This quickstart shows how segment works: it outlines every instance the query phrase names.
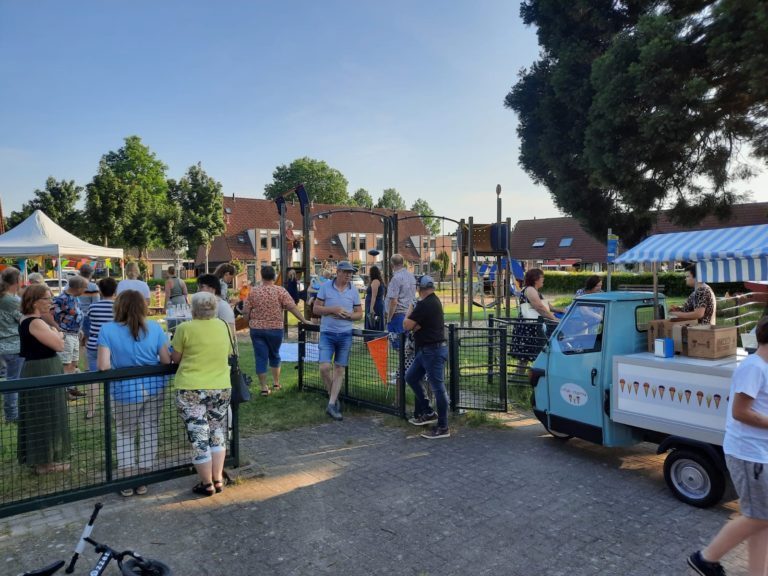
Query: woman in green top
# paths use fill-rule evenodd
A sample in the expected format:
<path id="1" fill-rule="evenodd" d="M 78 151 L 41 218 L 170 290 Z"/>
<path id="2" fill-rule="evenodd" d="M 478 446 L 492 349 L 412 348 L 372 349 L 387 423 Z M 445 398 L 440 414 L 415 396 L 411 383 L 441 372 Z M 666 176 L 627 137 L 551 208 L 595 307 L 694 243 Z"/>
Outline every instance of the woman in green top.
<path id="1" fill-rule="evenodd" d="M 197 292 L 191 300 L 192 321 L 177 326 L 172 342 L 172 361 L 179 365 L 174 384 L 177 408 L 185 424 L 193 450 L 192 460 L 199 477 L 199 483 L 192 489 L 196 494 L 210 496 L 223 490 L 223 469 L 226 452 L 226 418 L 231 396 L 230 373 L 228 358 L 232 350 L 228 325 L 217 318 L 218 302 L 216 295 L 205 292 Z"/>
<path id="2" fill-rule="evenodd" d="M 24 362 L 23 358 L 19 356 L 20 344 L 18 329 L 20 320 L 22 315 L 20 309 L 20 299 L 18 295 L 20 272 L 17 268 L 7 267 L 0 276 L 0 358 L 5 365 L 7 381 L 18 379 Z M 18 418 L 18 393 L 3 393 L 4 413 L 6 422 L 15 422 Z"/>

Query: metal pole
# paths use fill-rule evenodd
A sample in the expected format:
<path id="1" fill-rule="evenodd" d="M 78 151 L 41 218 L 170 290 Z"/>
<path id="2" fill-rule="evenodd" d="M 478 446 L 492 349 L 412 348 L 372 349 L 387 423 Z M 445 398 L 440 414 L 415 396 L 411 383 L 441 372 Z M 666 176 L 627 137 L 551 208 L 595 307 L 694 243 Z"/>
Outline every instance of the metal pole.
<path id="1" fill-rule="evenodd" d="M 607 264 L 607 271 L 606 280 L 607 288 L 607 292 L 611 292 L 611 269 L 612 265 L 609 261 Z M 613 229 L 609 228 L 607 233 L 608 235 L 608 240 L 610 243 L 610 239 L 612 235 L 612 230 Z"/>
<path id="2" fill-rule="evenodd" d="M 464 285 L 465 271 L 464 246 L 466 245 L 465 230 L 465 220 L 462 218 L 459 225 L 459 229 L 457 233 L 457 249 L 459 261 L 458 263 L 459 269 L 459 276 L 458 280 L 459 292 L 460 316 L 460 326 L 464 327 L 465 309 L 465 283 Z"/>
<path id="3" fill-rule="evenodd" d="M 507 243 L 506 250 L 507 261 L 505 285 L 506 315 L 509 319 L 511 311 L 511 287 L 513 279 L 511 263 L 511 255 L 509 243 L 511 238 L 511 217 L 507 217 L 506 222 Z"/>
<path id="4" fill-rule="evenodd" d="M 502 284 L 503 276 L 501 266 L 501 257 L 498 251 L 501 245 L 502 233 L 501 225 L 502 217 L 502 212 L 501 187 L 498 183 L 496 187 L 497 203 L 497 232 L 496 277 L 495 275 L 496 283 L 496 301 L 495 314 L 497 318 L 501 316 L 502 288 Z"/>
<path id="5" fill-rule="evenodd" d="M 468 297 L 468 311 L 469 315 L 468 322 L 468 326 L 472 328 L 473 316 L 473 308 L 474 304 L 473 300 L 474 296 L 473 289 L 473 271 L 474 265 L 473 258 L 474 254 L 473 243 L 473 238 L 474 228 L 473 217 L 469 217 L 468 222 L 468 236 L 467 240 L 468 252 L 467 287 Z"/>
<path id="6" fill-rule="evenodd" d="M 304 272 L 304 290 L 305 294 L 304 303 L 304 318 L 311 318 L 306 295 L 310 286 L 311 276 L 311 248 L 312 244 L 310 236 L 312 217 L 311 204 L 307 204 L 304 208 L 304 213 L 302 225 L 302 253 Z"/>

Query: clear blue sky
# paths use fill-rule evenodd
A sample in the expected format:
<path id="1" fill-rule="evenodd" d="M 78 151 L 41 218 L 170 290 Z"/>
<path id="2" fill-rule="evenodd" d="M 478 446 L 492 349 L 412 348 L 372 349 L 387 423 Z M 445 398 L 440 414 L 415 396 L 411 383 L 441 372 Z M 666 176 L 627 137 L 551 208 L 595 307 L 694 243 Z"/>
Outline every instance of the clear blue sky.
<path id="1" fill-rule="evenodd" d="M 558 215 L 546 190 L 533 185 L 517 164 L 516 116 L 502 104 L 520 69 L 531 64 L 538 54 L 535 31 L 521 25 L 516 0 L 362 2 L 334 0 L 255 1 L 139 0 L 128 2 L 37 0 L 0 0 L 0 194 L 6 214 L 20 207 L 49 175 L 85 185 L 93 178 L 102 154 L 120 147 L 125 136 L 136 134 L 169 166 L 168 177 L 180 178 L 189 166 L 200 161 L 207 172 L 223 184 L 225 194 L 260 198 L 276 166 L 305 155 L 325 161 L 348 177 L 350 193 L 363 186 L 376 199 L 384 188 L 396 187 L 409 206 L 418 196 L 426 199 L 437 213 L 457 218 L 473 216 L 477 222 L 495 221 L 495 184 L 503 186 L 504 216 L 517 219 Z"/>

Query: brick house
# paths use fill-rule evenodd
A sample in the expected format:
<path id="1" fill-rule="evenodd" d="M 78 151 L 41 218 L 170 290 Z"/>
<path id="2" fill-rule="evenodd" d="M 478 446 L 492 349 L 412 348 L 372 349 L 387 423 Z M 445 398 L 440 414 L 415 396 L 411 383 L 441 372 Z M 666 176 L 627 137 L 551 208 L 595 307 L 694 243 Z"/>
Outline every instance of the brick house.
<path id="1" fill-rule="evenodd" d="M 272 200 L 226 196 L 224 202 L 225 233 L 213 240 L 208 257 L 210 271 L 221 263 L 237 260 L 243 263 L 248 281 L 258 280 L 258 272 L 261 266 L 276 263 L 279 258 L 279 217 L 275 204 Z M 382 254 L 374 257 L 367 253 L 372 249 L 383 250 L 383 216 L 391 214 L 390 210 L 378 209 L 362 212 L 338 212 L 327 214 L 322 213 L 350 207 L 336 205 L 314 204 L 311 210 L 314 216 L 309 238 L 313 272 L 332 265 L 341 260 L 350 260 L 358 266 L 364 275 L 372 264 L 382 265 Z M 428 232 L 419 218 L 399 222 L 399 239 L 398 250 L 416 273 L 420 272 L 435 256 Z M 302 217 L 299 205 L 288 202 L 286 206 L 286 218 L 294 223 L 295 238 L 302 239 Z M 303 251 L 299 247 L 292 251 L 292 266 L 302 266 Z M 199 247 L 194 266 L 200 271 L 205 265 L 204 247 Z M 404 216 L 415 215 L 408 211 L 397 212 Z"/>

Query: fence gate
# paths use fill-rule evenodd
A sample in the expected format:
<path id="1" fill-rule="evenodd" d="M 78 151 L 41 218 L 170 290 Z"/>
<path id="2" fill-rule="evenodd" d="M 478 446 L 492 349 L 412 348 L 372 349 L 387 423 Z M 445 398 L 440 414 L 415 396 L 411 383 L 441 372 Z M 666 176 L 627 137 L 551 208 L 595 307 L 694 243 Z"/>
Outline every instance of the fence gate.
<path id="1" fill-rule="evenodd" d="M 505 328 L 463 327 L 449 325 L 451 404 L 452 410 L 461 409 L 507 412 L 507 336 Z"/>

